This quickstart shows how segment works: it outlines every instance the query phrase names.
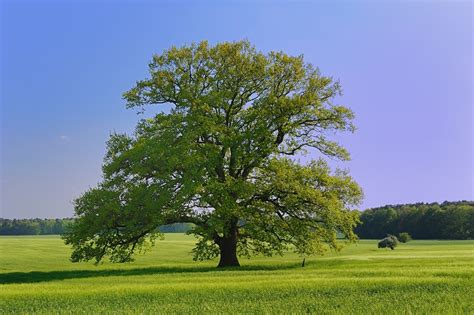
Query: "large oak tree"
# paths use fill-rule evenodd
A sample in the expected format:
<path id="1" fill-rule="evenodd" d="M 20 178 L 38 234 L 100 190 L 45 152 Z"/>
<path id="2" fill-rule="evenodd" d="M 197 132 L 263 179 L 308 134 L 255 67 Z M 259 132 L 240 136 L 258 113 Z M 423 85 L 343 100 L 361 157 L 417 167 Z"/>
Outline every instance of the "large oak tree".
<path id="1" fill-rule="evenodd" d="M 113 134 L 108 142 L 103 168 L 103 181 L 75 201 L 76 222 L 63 239 L 73 247 L 72 261 L 101 260 L 106 257 L 115 262 L 131 261 L 134 252 L 148 247 L 160 234 L 157 228 L 162 225 L 177 222 L 192 222 L 196 226 L 191 232 L 198 237 L 193 257 L 199 260 L 220 256 L 219 266 L 239 266 L 238 255 L 266 254 L 270 255 L 292 249 L 303 255 L 319 254 L 328 248 L 339 250 L 340 242 L 336 242 L 336 233 L 342 233 L 349 242 L 356 239 L 353 229 L 359 219 L 353 208 L 360 202 L 362 191 L 345 170 L 332 172 L 325 159 L 349 160 L 349 154 L 343 147 L 329 138 L 337 132 L 354 131 L 352 111 L 346 107 L 332 103 L 341 90 L 339 84 L 330 77 L 322 76 L 318 70 L 304 61 L 302 56 L 293 57 L 281 52 L 260 53 L 247 40 L 211 46 L 206 42 L 178 48 L 174 47 L 153 58 L 149 65 L 149 78 L 140 81 L 124 95 L 128 108 L 137 108 L 141 111 L 150 105 L 171 104 L 171 110 L 140 121 L 133 135 Z M 320 157 L 302 165 L 295 158 L 308 149 Z"/>

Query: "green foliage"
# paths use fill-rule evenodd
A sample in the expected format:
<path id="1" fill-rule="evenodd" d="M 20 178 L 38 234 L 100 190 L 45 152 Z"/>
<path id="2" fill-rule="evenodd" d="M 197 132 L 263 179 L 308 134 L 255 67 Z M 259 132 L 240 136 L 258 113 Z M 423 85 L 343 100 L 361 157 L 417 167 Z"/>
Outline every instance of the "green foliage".
<path id="1" fill-rule="evenodd" d="M 195 223 L 192 233 L 199 237 L 194 251 L 196 259 L 209 259 L 221 254 L 221 265 L 238 264 L 237 258 L 224 255 L 280 254 L 290 247 L 303 255 L 320 254 L 328 248 L 338 250 L 341 246 L 336 241 L 337 232 L 343 233 L 349 243 L 356 239 L 353 229 L 358 221 L 358 212 L 354 211 L 362 196 L 361 189 L 344 170 L 332 172 L 323 158 L 347 160 L 350 154 L 326 135 L 353 130 L 353 113 L 346 107 L 334 104 L 333 100 L 340 92 L 339 83 L 321 74 L 311 64 L 305 63 L 302 56 L 293 57 L 280 52 L 260 53 L 247 41 L 210 45 L 206 42 L 179 48 L 174 47 L 154 57 L 149 66 L 150 77 L 140 81 L 124 95 L 128 108 L 137 108 L 141 111 L 152 104 L 172 104 L 172 111 L 139 121 L 134 135 L 111 135 L 103 167 L 104 180 L 75 201 L 76 223 L 64 236 L 65 242 L 73 247 L 72 261 L 99 260 L 108 255 L 114 261 L 130 261 L 133 253 L 160 235 L 156 228 L 161 225 L 179 222 Z M 303 165 L 290 158 L 309 149 L 319 151 L 321 158 Z"/>
<path id="2" fill-rule="evenodd" d="M 339 253 L 329 253 L 323 257 L 307 258 L 305 268 L 301 268 L 301 259 L 296 253 L 289 253 L 282 257 L 255 257 L 243 260 L 241 269 L 214 269 L 216 262 L 194 262 L 190 253 L 195 241 L 194 237 L 181 234 L 170 234 L 154 248 L 135 262 L 124 265 L 116 265 L 106 262 L 97 266 L 87 263 L 70 264 L 68 260 L 70 250 L 56 236 L 0 237 L 0 309 L 2 314 L 195 314 L 428 314 L 470 314 L 474 309 L 474 262 L 473 255 L 474 241 L 413 241 L 392 251 L 373 250 L 377 242 L 363 240 Z"/>
<path id="3" fill-rule="evenodd" d="M 40 218 L 32 219 L 6 219 L 0 218 L 0 235 L 46 235 L 59 234 L 64 233 L 67 228 L 73 221 L 73 219 L 38 219 Z"/>
<path id="4" fill-rule="evenodd" d="M 400 205 L 388 205 L 383 207 L 365 210 L 361 214 L 360 218 L 362 223 L 356 227 L 355 232 L 360 238 L 371 239 L 377 239 L 383 237 L 388 233 L 396 235 L 402 232 L 407 232 L 416 239 L 474 239 L 474 201 L 457 201 L 459 202 L 427 203 L 423 203 Z"/>
<path id="5" fill-rule="evenodd" d="M 378 248 L 390 248 L 392 251 L 398 245 L 398 241 L 397 237 L 389 234 L 389 235 L 380 241 L 378 243 Z"/>
<path id="6" fill-rule="evenodd" d="M 74 219 L 65 218 L 61 219 L 6 219 L 0 218 L 0 235 L 56 235 L 65 233 L 68 227 L 73 223 Z M 159 232 L 164 233 L 186 233 L 194 228 L 194 224 L 190 223 L 172 223 L 174 224 L 164 225 L 158 228 Z"/>
<path id="7" fill-rule="evenodd" d="M 410 234 L 406 232 L 401 232 L 403 233 L 399 233 L 398 238 L 398 240 L 402 243 L 406 243 L 412 240 L 412 238 Z"/>

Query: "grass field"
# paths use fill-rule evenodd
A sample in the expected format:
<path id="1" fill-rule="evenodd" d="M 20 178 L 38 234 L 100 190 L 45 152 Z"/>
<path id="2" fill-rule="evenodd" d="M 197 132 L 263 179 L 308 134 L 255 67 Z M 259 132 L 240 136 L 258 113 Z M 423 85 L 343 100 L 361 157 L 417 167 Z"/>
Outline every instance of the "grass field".
<path id="1" fill-rule="evenodd" d="M 215 270 L 216 261 L 197 263 L 192 261 L 190 251 L 195 241 L 194 237 L 177 234 L 168 234 L 165 240 L 160 242 L 148 254 L 137 256 L 136 262 L 129 264 L 115 264 L 105 263 L 96 267 L 91 263 L 72 264 L 68 260 L 70 251 L 57 236 L 19 237 L 0 237 L 0 313 L 86 313 L 286 313 L 433 314 L 474 314 L 474 241 L 415 241 L 400 245 L 395 251 L 378 249 L 375 241 L 362 241 L 345 249 L 340 253 L 330 253 L 326 256 L 307 259 L 307 267 L 301 268 L 301 259 L 296 255 L 268 258 L 259 257 L 249 260 L 241 257 L 241 269 Z"/>

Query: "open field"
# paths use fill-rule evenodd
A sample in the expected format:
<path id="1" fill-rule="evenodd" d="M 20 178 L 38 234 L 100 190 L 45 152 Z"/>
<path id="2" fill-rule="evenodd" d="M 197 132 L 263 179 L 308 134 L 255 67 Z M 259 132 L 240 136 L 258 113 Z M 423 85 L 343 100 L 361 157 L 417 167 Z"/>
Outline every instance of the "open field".
<path id="1" fill-rule="evenodd" d="M 88 263 L 73 264 L 68 261 L 70 251 L 57 236 L 0 237 L 0 313 L 133 313 L 319 313 L 373 313 L 396 314 L 404 313 L 429 314 L 474 314 L 474 241 L 415 241 L 400 245 L 395 251 L 378 249 L 375 241 L 362 241 L 345 249 L 340 253 L 331 253 L 325 256 L 307 259 L 307 267 L 301 268 L 301 259 L 296 255 L 268 258 L 241 259 L 242 268 L 231 270 L 215 270 L 216 261 L 197 263 L 192 261 L 190 251 L 195 241 L 194 237 L 178 234 L 169 234 L 144 256 L 139 255 L 136 262 L 122 265 L 106 263 L 98 266 Z"/>

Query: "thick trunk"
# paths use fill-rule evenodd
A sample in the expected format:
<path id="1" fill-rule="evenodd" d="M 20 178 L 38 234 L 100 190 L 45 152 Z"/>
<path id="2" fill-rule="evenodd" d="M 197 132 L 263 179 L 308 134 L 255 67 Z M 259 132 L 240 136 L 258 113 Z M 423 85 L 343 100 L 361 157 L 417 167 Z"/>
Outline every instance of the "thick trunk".
<path id="1" fill-rule="evenodd" d="M 236 240 L 228 239 L 221 239 L 221 241 L 219 245 L 220 251 L 220 260 L 218 266 L 219 267 L 225 267 L 240 266 L 237 256 L 237 247 Z"/>
<path id="2" fill-rule="evenodd" d="M 225 237 L 220 238 L 218 245 L 220 249 L 220 259 L 218 267 L 231 267 L 240 266 L 237 256 L 237 230 L 236 226 L 233 226 Z"/>

